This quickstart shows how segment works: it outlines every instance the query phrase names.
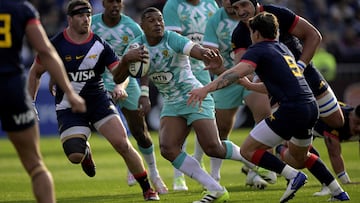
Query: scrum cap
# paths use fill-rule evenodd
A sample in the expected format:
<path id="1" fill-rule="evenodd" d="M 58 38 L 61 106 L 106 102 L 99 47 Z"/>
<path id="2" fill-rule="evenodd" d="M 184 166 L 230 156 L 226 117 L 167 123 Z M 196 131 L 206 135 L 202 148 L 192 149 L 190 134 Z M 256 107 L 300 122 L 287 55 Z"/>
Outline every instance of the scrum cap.
<path id="1" fill-rule="evenodd" d="M 230 0 L 231 5 L 233 5 L 235 3 L 245 1 L 250 1 L 254 6 L 256 9 L 257 1 L 258 0 Z"/>

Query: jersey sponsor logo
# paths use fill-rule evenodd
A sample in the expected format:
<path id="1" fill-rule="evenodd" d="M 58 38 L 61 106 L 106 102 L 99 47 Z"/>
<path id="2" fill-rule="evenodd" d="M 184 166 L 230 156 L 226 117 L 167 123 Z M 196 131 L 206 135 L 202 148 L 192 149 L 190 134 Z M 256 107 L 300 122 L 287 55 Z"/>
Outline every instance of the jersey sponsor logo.
<path id="1" fill-rule="evenodd" d="M 85 55 L 79 55 L 81 56 L 76 56 L 75 59 L 78 60 L 82 59 L 84 56 Z"/>
<path id="2" fill-rule="evenodd" d="M 31 122 L 35 117 L 35 115 L 32 109 L 31 109 L 26 112 L 20 114 L 14 115 L 13 114 L 13 119 L 16 124 L 17 125 L 26 124 Z"/>
<path id="3" fill-rule="evenodd" d="M 66 62 L 67 61 L 68 62 L 72 60 L 72 57 L 70 55 L 66 55 L 64 58 Z"/>
<path id="4" fill-rule="evenodd" d="M 188 39 L 192 40 L 192 41 L 197 43 L 201 43 L 203 40 L 204 35 L 200 33 L 192 33 L 187 35 Z"/>
<path id="5" fill-rule="evenodd" d="M 170 72 L 157 72 L 159 73 L 154 73 L 150 75 L 150 78 L 153 82 L 158 83 L 166 84 L 170 82 L 173 77 L 173 74 Z"/>
<path id="6" fill-rule="evenodd" d="M 95 73 L 94 70 L 84 70 L 82 71 L 74 72 L 70 72 L 68 73 L 70 77 L 71 81 L 81 82 L 89 80 L 95 77 Z"/>
<path id="7" fill-rule="evenodd" d="M 91 59 L 96 59 L 97 58 L 97 54 L 91 54 L 93 55 L 89 55 L 88 58 Z"/>

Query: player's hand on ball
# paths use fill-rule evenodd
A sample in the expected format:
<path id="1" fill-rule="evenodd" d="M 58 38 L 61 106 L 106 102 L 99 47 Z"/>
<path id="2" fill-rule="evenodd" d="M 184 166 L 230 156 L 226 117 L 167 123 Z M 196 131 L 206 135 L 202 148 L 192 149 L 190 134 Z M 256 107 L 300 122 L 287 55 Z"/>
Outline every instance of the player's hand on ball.
<path id="1" fill-rule="evenodd" d="M 127 59 L 130 63 L 129 68 L 129 72 L 132 77 L 140 78 L 146 75 L 150 66 L 149 52 L 148 51 L 146 47 L 147 46 L 136 44 L 137 43 L 130 45 L 129 50 L 126 55 Z"/>

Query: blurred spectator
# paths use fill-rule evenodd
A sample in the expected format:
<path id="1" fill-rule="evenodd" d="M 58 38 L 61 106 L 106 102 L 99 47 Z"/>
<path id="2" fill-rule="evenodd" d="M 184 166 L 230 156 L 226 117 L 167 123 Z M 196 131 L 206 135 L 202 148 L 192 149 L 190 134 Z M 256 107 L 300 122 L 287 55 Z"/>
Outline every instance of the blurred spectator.
<path id="1" fill-rule="evenodd" d="M 335 80 L 336 74 L 337 63 L 334 55 L 328 52 L 326 48 L 326 43 L 327 42 L 323 41 L 313 57 L 312 60 L 315 66 L 321 73 L 328 82 Z"/>
<path id="2" fill-rule="evenodd" d="M 356 107 L 354 106 L 360 105 L 360 82 L 356 82 L 358 83 L 354 83 L 346 87 L 344 93 L 344 102 L 350 105 L 351 106 Z"/>
<path id="3" fill-rule="evenodd" d="M 338 63 L 360 63 L 360 0 L 305 0 L 301 1 L 281 0 L 257 0 L 263 4 L 275 4 L 285 6 L 289 8 L 308 20 L 319 29 L 324 31 L 323 36 L 329 36 L 325 46 L 327 51 L 334 55 Z M 30 0 L 39 11 L 41 15 L 41 20 L 49 37 L 62 30 L 66 25 L 66 14 L 64 8 L 68 0 Z M 144 8 L 151 6 L 157 7 L 161 10 L 167 0 L 149 0 L 145 1 L 137 0 L 123 0 L 125 7 L 123 12 L 131 17 L 139 23 L 139 17 Z M 90 0 L 94 6 L 94 13 L 102 11 L 102 0 Z M 23 54 L 27 58 L 32 56 L 30 48 Z"/>
<path id="4" fill-rule="evenodd" d="M 360 62 L 360 38 L 351 24 L 349 25 L 350 24 L 346 25 L 342 33 L 341 32 L 341 37 L 338 41 L 336 45 L 337 46 L 337 50 L 334 54 L 337 58 L 339 62 L 343 62 L 352 63 Z"/>
<path id="5" fill-rule="evenodd" d="M 128 15 L 132 18 L 137 22 L 140 22 L 140 16 L 143 10 L 148 7 L 155 7 L 162 11 L 162 9 L 166 1 L 167 0 L 149 0 L 145 1 L 141 0 L 124 0 L 125 9 L 124 7 L 124 13 Z"/>

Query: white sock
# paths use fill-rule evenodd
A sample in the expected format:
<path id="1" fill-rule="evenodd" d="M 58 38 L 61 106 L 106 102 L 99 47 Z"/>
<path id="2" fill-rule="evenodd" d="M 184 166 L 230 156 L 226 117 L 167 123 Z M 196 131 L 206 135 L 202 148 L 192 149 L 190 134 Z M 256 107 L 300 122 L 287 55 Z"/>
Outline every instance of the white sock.
<path id="1" fill-rule="evenodd" d="M 227 159 L 235 160 L 243 162 L 245 165 L 251 169 L 253 169 L 257 168 L 257 166 L 251 162 L 245 159 L 240 153 L 240 147 L 236 145 L 232 142 L 228 140 L 224 140 L 223 142 L 225 143 L 227 150 L 227 155 L 225 155 L 230 157 L 224 157 Z M 232 150 L 230 153 L 229 148 L 233 149 Z M 230 156 L 228 155 L 231 154 Z"/>
<path id="2" fill-rule="evenodd" d="M 198 141 L 197 137 L 195 135 L 195 145 L 193 157 L 194 157 L 200 164 L 203 157 L 204 153 L 204 152 Z"/>
<path id="3" fill-rule="evenodd" d="M 151 147 L 145 148 L 138 146 L 139 150 L 141 153 L 144 159 L 147 164 L 149 172 L 151 177 L 155 177 L 159 175 L 159 173 L 156 166 L 156 162 L 154 150 L 154 145 L 149 146 Z"/>
<path id="4" fill-rule="evenodd" d="M 218 158 L 210 157 L 211 171 L 211 175 L 215 180 L 219 182 L 221 176 L 220 174 L 220 170 L 223 160 Z"/>
<path id="5" fill-rule="evenodd" d="M 142 154 L 142 155 L 144 159 L 147 164 L 149 172 L 150 177 L 154 177 L 154 178 L 158 176 L 159 176 L 159 172 L 156 165 L 155 153 L 153 152 L 150 154 Z"/>
<path id="6" fill-rule="evenodd" d="M 336 180 L 335 178 L 329 185 L 326 186 L 330 189 L 332 195 L 335 196 L 341 193 L 341 192 L 345 192 L 344 191 Z"/>
<path id="7" fill-rule="evenodd" d="M 192 157 L 188 155 L 187 154 L 182 164 L 179 169 L 181 171 L 185 174 L 189 176 L 191 178 L 196 180 L 204 186 L 207 190 L 212 191 L 222 191 L 223 187 L 215 180 L 205 171 L 202 169 L 198 161 Z"/>
<path id="8" fill-rule="evenodd" d="M 351 181 L 346 171 L 345 171 L 338 173 L 337 176 L 339 180 L 340 180 L 342 184 L 346 184 L 351 182 Z"/>
<path id="9" fill-rule="evenodd" d="M 285 177 L 287 179 L 291 179 L 295 177 L 296 177 L 296 176 L 299 171 L 295 169 L 288 165 L 285 165 L 284 169 L 282 170 L 281 175 Z"/>
<path id="10" fill-rule="evenodd" d="M 179 170 L 175 168 L 174 169 L 174 179 L 178 178 L 179 177 L 184 176 L 184 174 Z M 184 144 L 182 146 L 182 151 L 185 152 L 186 151 L 186 147 L 187 141 L 185 140 Z"/>

